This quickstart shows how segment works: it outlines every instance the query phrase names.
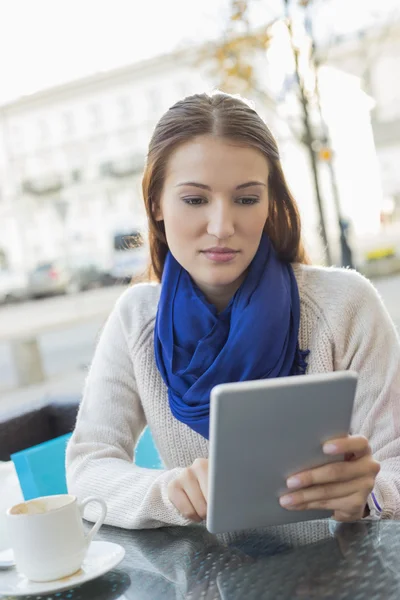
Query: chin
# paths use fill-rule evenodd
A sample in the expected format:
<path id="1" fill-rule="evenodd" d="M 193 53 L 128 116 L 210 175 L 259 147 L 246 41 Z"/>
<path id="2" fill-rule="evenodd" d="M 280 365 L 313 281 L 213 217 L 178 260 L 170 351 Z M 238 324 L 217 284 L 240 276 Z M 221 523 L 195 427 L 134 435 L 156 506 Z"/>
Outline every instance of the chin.
<path id="1" fill-rule="evenodd" d="M 243 273 L 242 271 L 235 273 L 228 273 L 224 274 L 220 273 L 216 273 L 214 276 L 210 276 L 210 274 L 206 275 L 203 279 L 204 283 L 209 286 L 216 287 L 225 287 L 232 286 L 236 282 L 242 277 Z"/>

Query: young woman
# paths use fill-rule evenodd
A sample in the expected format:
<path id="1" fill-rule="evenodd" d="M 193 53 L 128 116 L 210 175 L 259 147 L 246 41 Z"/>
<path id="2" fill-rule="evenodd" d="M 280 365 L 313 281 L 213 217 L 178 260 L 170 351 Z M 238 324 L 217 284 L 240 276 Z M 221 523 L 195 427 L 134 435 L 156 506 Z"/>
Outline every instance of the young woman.
<path id="1" fill-rule="evenodd" d="M 239 99 L 223 94 L 191 96 L 177 103 L 161 118 L 151 139 L 143 183 L 143 194 L 148 216 L 152 270 L 157 283 L 136 284 L 121 295 L 104 328 L 87 379 L 76 426 L 67 451 L 67 479 L 70 492 L 82 497 L 96 493 L 108 502 L 108 524 L 134 529 L 187 524 L 205 519 L 207 507 L 209 392 L 218 383 L 351 369 L 359 373 L 359 381 L 350 436 L 330 442 L 323 451 L 347 455 L 347 461 L 306 471 L 287 483 L 292 492 L 279 500 L 289 510 L 329 508 L 337 520 L 348 521 L 368 517 L 400 518 L 400 344 L 393 325 L 372 284 L 354 271 L 309 266 L 301 242 L 299 214 L 284 178 L 276 142 L 258 114 Z M 142 469 L 133 464 L 134 448 L 147 423 L 166 468 L 161 470 Z M 88 510 L 88 518 L 95 519 L 97 512 Z"/>

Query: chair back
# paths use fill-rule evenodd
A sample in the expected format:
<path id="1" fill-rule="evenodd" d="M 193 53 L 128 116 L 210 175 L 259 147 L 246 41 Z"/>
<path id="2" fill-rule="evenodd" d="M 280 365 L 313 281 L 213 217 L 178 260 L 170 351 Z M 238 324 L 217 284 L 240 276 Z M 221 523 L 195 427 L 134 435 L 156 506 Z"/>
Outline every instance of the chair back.
<path id="1" fill-rule="evenodd" d="M 21 488 L 25 501 L 42 496 L 62 494 L 68 493 L 67 489 L 65 467 L 65 456 L 67 443 L 72 434 L 69 433 L 29 448 L 22 450 L 11 455 L 17 473 Z"/>
<path id="2" fill-rule="evenodd" d="M 43 496 L 63 494 L 68 493 L 66 480 L 65 463 L 66 446 L 73 433 L 69 433 L 56 438 L 12 454 L 11 458 L 15 467 L 25 501 Z M 135 464 L 140 467 L 154 469 L 163 468 L 162 462 L 154 443 L 150 430 L 146 427 L 135 449 Z"/>

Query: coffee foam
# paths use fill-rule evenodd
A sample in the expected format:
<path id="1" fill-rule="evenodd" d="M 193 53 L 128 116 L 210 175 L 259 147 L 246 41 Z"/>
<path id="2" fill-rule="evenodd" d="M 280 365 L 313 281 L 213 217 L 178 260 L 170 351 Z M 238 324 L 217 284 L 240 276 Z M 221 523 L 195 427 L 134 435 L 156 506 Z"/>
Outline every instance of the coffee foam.
<path id="1" fill-rule="evenodd" d="M 22 503 L 17 505 L 10 511 L 12 515 L 36 515 L 45 513 L 49 510 L 46 503 L 42 500 L 33 500 L 28 503 Z"/>

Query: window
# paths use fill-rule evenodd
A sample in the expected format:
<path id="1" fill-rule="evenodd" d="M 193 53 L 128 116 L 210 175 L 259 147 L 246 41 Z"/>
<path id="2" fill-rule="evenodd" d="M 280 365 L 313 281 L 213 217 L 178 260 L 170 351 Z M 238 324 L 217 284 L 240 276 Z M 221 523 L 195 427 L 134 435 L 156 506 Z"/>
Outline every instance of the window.
<path id="1" fill-rule="evenodd" d="M 35 272 L 38 273 L 45 272 L 51 269 L 53 265 L 51 264 L 53 263 L 42 263 L 36 267 Z"/>
<path id="2" fill-rule="evenodd" d="M 75 132 L 75 127 L 74 116 L 72 112 L 68 111 L 63 114 L 63 127 L 64 131 L 67 136 L 72 136 Z"/>
<path id="3" fill-rule="evenodd" d="M 98 104 L 92 104 L 94 105 L 90 105 L 88 109 L 90 122 L 90 128 L 94 130 L 98 129 L 102 126 L 103 122 L 103 120 L 101 108 Z"/>
<path id="4" fill-rule="evenodd" d="M 2 248 L 0 248 L 0 270 L 7 270 L 9 267 L 9 263 L 6 251 Z"/>
<path id="5" fill-rule="evenodd" d="M 118 99 L 119 115 L 120 121 L 125 122 L 131 120 L 132 116 L 132 106 L 131 99 L 127 96 L 125 96 Z"/>
<path id="6" fill-rule="evenodd" d="M 23 151 L 24 147 L 24 141 L 22 131 L 20 127 L 16 125 L 12 127 L 11 132 L 11 141 L 13 150 L 17 153 L 19 153 Z"/>
<path id="7" fill-rule="evenodd" d="M 139 231 L 134 231 L 127 234 L 116 234 L 114 237 L 114 249 L 118 251 L 122 251 L 134 248 L 142 247 L 143 243 L 143 239 Z"/>
<path id="8" fill-rule="evenodd" d="M 400 84 L 397 78 L 393 75 L 399 72 L 400 64 L 400 57 L 395 55 L 387 55 L 378 58 L 372 70 L 371 77 L 372 92 L 377 102 L 376 112 L 380 121 L 390 121 L 399 118 L 400 114 L 399 100 L 400 94 Z"/>
<path id="9" fill-rule="evenodd" d="M 39 144 L 43 145 L 48 143 L 50 140 L 50 130 L 48 124 L 44 119 L 40 119 L 38 122 L 38 138 Z"/>
<path id="10" fill-rule="evenodd" d="M 159 90 L 155 89 L 150 89 L 147 94 L 148 114 L 150 119 L 159 118 L 161 111 L 161 95 Z"/>
<path id="11" fill-rule="evenodd" d="M 82 170 L 76 168 L 71 171 L 71 178 L 74 183 L 78 183 L 78 182 L 82 181 Z"/>

